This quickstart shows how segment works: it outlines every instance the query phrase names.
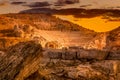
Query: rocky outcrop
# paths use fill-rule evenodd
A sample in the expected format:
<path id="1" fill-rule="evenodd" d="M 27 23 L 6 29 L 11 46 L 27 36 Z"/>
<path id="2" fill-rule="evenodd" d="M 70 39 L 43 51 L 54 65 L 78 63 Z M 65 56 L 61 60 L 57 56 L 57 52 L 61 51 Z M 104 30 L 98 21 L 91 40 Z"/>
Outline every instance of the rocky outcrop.
<path id="1" fill-rule="evenodd" d="M 28 38 L 32 37 L 31 36 L 34 32 L 34 28 L 32 26 L 28 25 L 14 25 L 14 29 L 12 30 L 15 32 L 13 32 L 15 35 L 15 37 Z"/>
<path id="2" fill-rule="evenodd" d="M 119 64 L 120 66 L 119 61 L 108 60 L 104 61 L 92 62 L 93 63 L 86 62 L 76 61 L 70 60 L 72 61 L 68 60 L 64 60 L 55 59 L 51 60 L 48 62 L 47 62 L 46 66 L 43 66 L 36 72 L 38 76 L 36 77 L 40 79 L 50 80 L 54 79 L 59 80 L 68 80 L 68 79 L 72 80 L 76 79 L 74 80 L 117 80 L 117 79 L 119 80 L 119 67 L 120 69 Z M 27 80 L 31 79 L 31 77 L 28 77 Z M 34 74 L 36 73 L 32 74 L 30 75 L 32 76 L 36 75 Z"/>
<path id="3" fill-rule="evenodd" d="M 42 50 L 41 45 L 37 44 L 33 42 L 22 42 L 24 43 L 20 43 L 13 46 L 9 48 L 8 49 L 6 52 L 1 52 L 0 57 L 0 66 L 1 64 L 0 71 L 0 80 L 14 80 L 18 75 L 19 74 L 22 72 L 20 71 L 26 67 L 24 66 L 26 66 L 32 62 L 32 60 L 38 58 L 37 55 L 38 57 L 39 53 L 40 55 Z M 29 71 L 23 74 L 29 73 L 31 72 Z M 34 62 L 34 68 L 36 67 Z M 36 64 L 37 66 L 37 61 Z M 22 80 L 22 76 L 21 79 Z"/>
<path id="4" fill-rule="evenodd" d="M 111 51 L 113 51 L 120 50 L 120 27 L 117 28 L 113 30 L 108 33 L 109 34 L 107 38 L 107 48 Z"/>
<path id="5" fill-rule="evenodd" d="M 0 65 L 1 63 L 0 72 L 0 80 L 43 80 L 54 80 L 52 79 L 61 80 L 66 80 L 70 79 L 71 80 L 75 79 L 80 80 L 119 80 L 120 76 L 120 63 L 119 59 L 111 58 L 111 57 L 108 52 L 104 51 L 96 50 L 86 50 L 82 48 L 74 49 L 42 49 L 41 45 L 38 43 L 31 41 L 27 41 L 29 42 L 22 42 L 8 48 L 7 51 L 1 51 L 0 54 Z"/>
<path id="6" fill-rule="evenodd" d="M 41 79 L 50 80 L 54 79 L 59 80 L 68 80 L 66 79 L 75 80 L 73 79 L 78 80 L 119 80 L 120 76 L 120 62 L 118 58 L 114 58 L 114 59 L 110 57 L 109 53 L 105 51 L 95 50 L 87 50 L 81 49 L 77 50 L 71 50 L 67 49 L 63 50 L 54 50 L 49 49 L 51 50 L 46 50 L 43 54 L 41 62 L 42 66 L 41 67 L 38 71 L 33 74 L 31 74 L 31 76 L 38 75 L 40 76 L 36 76 L 37 78 L 41 77 Z M 29 80 L 31 77 L 26 78 Z"/>
<path id="7" fill-rule="evenodd" d="M 97 49 L 102 50 L 106 47 L 107 41 L 107 33 L 98 33 L 100 34 L 96 34 L 95 38 L 94 36 L 92 40 L 91 38 L 91 41 L 87 42 L 83 47 L 86 49 Z"/>

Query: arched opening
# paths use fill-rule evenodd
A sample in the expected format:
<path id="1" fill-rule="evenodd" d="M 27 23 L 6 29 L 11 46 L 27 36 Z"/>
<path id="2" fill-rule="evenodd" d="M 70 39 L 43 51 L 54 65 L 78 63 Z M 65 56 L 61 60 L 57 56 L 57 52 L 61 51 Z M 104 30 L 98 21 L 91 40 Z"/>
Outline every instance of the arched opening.
<path id="1" fill-rule="evenodd" d="M 51 48 L 55 49 L 59 48 L 60 44 L 56 41 L 50 41 L 52 42 L 48 42 L 45 44 L 45 48 Z"/>
<path id="2" fill-rule="evenodd" d="M 55 46 L 51 44 L 48 46 L 51 48 L 55 48 Z"/>

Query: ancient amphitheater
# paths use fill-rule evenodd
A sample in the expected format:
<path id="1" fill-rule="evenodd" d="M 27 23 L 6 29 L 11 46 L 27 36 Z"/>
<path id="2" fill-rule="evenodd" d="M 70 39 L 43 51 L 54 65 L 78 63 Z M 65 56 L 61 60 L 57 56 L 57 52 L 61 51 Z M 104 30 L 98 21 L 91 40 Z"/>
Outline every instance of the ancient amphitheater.
<path id="1" fill-rule="evenodd" d="M 51 28 L 45 29 L 41 29 L 42 25 L 40 25 L 40 24 L 36 27 L 31 24 L 22 24 L 22 20 L 20 24 L 18 21 L 19 24 L 12 25 L 12 27 L 8 29 L 0 29 L 0 80 L 120 80 L 120 27 L 111 31 L 103 33 L 99 33 L 85 29 L 81 28 L 80 26 L 80 30 L 76 30 L 79 29 L 77 26 L 75 30 L 71 30 L 71 24 L 72 26 L 74 25 L 67 22 L 64 22 L 64 24 L 67 24 L 67 29 L 65 25 L 63 26 L 68 30 L 56 29 Z M 55 21 L 53 20 L 52 24 Z M 68 24 L 70 24 L 69 28 Z M 21 15 L 17 16 L 20 17 Z M 27 20 L 23 21 L 24 22 Z"/>

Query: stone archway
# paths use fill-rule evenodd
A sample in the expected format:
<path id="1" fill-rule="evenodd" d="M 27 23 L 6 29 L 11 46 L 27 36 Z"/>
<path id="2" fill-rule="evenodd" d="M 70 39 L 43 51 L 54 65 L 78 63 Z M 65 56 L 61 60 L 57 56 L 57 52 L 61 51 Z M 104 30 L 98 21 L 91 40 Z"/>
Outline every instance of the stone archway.
<path id="1" fill-rule="evenodd" d="M 60 47 L 60 44 L 56 41 L 50 41 L 52 42 L 48 42 L 45 44 L 45 48 L 49 48 L 56 49 Z"/>

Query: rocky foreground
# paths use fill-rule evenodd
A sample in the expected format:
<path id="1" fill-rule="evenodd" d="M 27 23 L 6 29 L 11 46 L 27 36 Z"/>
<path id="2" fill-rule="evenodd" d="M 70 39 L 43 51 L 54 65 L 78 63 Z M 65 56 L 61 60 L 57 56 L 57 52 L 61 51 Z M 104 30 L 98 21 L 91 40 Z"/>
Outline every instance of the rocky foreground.
<path id="1" fill-rule="evenodd" d="M 27 41 L 29 42 L 22 42 L 8 48 L 7 51 L 1 51 L 0 54 L 0 65 L 1 63 L 0 72 L 0 80 L 119 80 L 120 78 L 120 55 L 119 51 L 113 54 L 113 53 L 105 51 L 95 50 L 86 50 L 81 48 L 77 49 L 43 49 L 40 44 L 37 43 L 32 41 Z M 118 54 L 117 56 L 115 55 Z M 112 57 L 111 55 L 112 53 Z"/>
<path id="2" fill-rule="evenodd" d="M 120 80 L 120 27 L 114 30 L 107 32 L 103 33 L 99 33 L 92 31 L 71 23 L 69 22 L 63 21 L 59 19 L 42 14 L 10 14 L 8 15 L 1 15 L 0 18 L 0 72 L 0 80 Z M 5 22 L 8 21 L 7 23 Z"/>

